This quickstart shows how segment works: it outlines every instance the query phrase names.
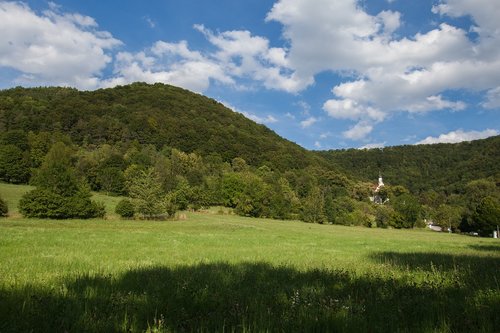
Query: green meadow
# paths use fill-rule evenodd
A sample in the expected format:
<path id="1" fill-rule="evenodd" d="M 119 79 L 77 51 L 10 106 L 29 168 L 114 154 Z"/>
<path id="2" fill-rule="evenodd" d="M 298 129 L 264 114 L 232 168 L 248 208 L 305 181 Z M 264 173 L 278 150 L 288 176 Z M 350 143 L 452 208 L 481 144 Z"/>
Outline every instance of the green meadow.
<path id="1" fill-rule="evenodd" d="M 186 219 L 174 221 L 120 220 L 111 213 L 119 198 L 100 196 L 110 214 L 106 220 L 46 220 L 24 219 L 16 211 L 15 204 L 28 187 L 0 184 L 0 194 L 9 204 L 11 217 L 0 219 L 0 332 L 109 332 L 113 331 L 142 332 L 468 332 L 496 332 L 500 326 L 500 240 L 418 230 L 391 230 L 311 224 L 301 222 L 246 218 L 228 214 L 219 214 L 217 209 L 199 213 L 185 213 Z"/>

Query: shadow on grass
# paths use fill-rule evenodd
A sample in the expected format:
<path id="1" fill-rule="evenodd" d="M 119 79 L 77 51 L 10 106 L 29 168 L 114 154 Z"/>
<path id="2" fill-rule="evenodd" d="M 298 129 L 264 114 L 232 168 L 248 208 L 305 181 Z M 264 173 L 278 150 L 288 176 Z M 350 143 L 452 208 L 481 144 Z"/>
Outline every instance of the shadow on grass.
<path id="1" fill-rule="evenodd" d="M 475 250 L 483 251 L 496 252 L 497 254 L 500 253 L 500 240 L 498 245 L 483 245 L 477 244 L 469 245 L 469 247 Z"/>
<path id="2" fill-rule="evenodd" d="M 84 331 L 107 332 L 115 331 L 216 332 L 228 331 L 317 332 L 387 332 L 404 331 L 425 332 L 437 329 L 443 331 L 493 331 L 494 325 L 499 325 L 497 314 L 498 291 L 479 305 L 476 301 L 474 285 L 455 287 L 451 285 L 430 286 L 399 278 L 381 277 L 374 275 L 359 276 L 343 271 L 314 270 L 303 272 L 290 267 L 275 267 L 265 263 L 247 263 L 235 264 L 217 263 L 173 268 L 159 267 L 131 270 L 119 276 L 86 276 L 65 280 L 61 285 L 39 289 L 30 286 L 20 290 L 0 289 L 0 332 L 21 331 Z M 389 254 L 393 262 L 398 260 L 397 254 Z M 401 258 L 406 264 L 414 259 Z"/>

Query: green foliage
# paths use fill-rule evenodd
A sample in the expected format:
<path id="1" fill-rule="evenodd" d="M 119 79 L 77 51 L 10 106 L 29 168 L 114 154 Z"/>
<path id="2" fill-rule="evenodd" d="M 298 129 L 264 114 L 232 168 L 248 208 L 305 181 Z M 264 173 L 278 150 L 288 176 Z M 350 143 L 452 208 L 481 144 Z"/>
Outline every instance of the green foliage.
<path id="1" fill-rule="evenodd" d="M 318 187 L 314 187 L 312 190 L 303 202 L 302 209 L 302 220 L 306 222 L 318 223 L 323 224 L 326 220 L 324 213 L 324 206 L 325 204 L 324 195 Z"/>
<path id="2" fill-rule="evenodd" d="M 500 174 L 500 165 L 497 160 L 500 155 L 500 135 L 488 139 L 451 144 L 413 145 L 364 150 L 352 149 L 321 152 L 316 152 L 317 155 L 323 157 L 346 174 L 365 181 L 374 181 L 381 170 L 383 174 L 385 183 L 393 185 L 402 185 L 415 195 L 427 191 L 433 190 L 439 193 L 449 194 L 463 192 L 465 184 L 470 181 L 482 178 L 494 177 Z"/>
<path id="3" fill-rule="evenodd" d="M 59 142 L 54 144 L 45 157 L 43 162 L 39 169 L 36 172 L 32 180 L 32 184 L 41 189 L 49 191 L 62 196 L 74 196 L 80 189 L 81 185 L 72 166 L 72 160 L 73 151 L 63 143 Z"/>
<path id="4" fill-rule="evenodd" d="M 440 205 L 454 206 L 462 212 L 460 229 L 468 230 L 476 229 L 477 209 L 485 197 L 500 198 L 499 184 L 500 166 L 496 161 L 499 154 L 499 137 L 453 145 L 389 147 L 383 149 L 310 152 L 280 137 L 264 126 L 256 124 L 211 99 L 169 85 L 136 83 L 131 85 L 85 92 L 64 88 L 18 88 L 0 91 L 0 152 L 0 181 L 26 183 L 30 178 L 31 168 L 36 168 L 30 181 L 39 189 L 67 197 L 77 196 L 86 182 L 92 190 L 118 195 L 131 195 L 143 218 L 156 218 L 173 215 L 176 209 L 198 209 L 212 205 L 221 205 L 235 209 L 236 213 L 247 216 L 285 219 L 300 218 L 308 222 L 405 228 L 417 227 L 422 219 L 437 216 L 457 230 L 457 216 Z M 388 208 L 377 209 L 368 203 L 368 198 L 373 195 L 373 182 L 381 170 L 388 185 L 377 193 Z M 138 185 L 149 170 L 155 173 L 148 189 Z"/>
<path id="5" fill-rule="evenodd" d="M 239 157 L 235 157 L 231 162 L 231 165 L 234 172 L 243 172 L 248 170 L 248 168 L 247 164 L 245 160 Z"/>
<path id="6" fill-rule="evenodd" d="M 302 168 L 308 165 L 316 163 L 317 158 L 311 153 L 297 145 L 280 137 L 265 126 L 257 124 L 238 113 L 231 111 L 215 100 L 172 86 L 161 84 L 134 83 L 130 85 L 101 90 L 80 92 L 74 89 L 62 88 L 17 88 L 0 91 L 0 127 L 12 130 L 30 130 L 36 133 L 63 131 L 78 145 L 95 146 L 106 144 L 131 143 L 150 144 L 158 148 L 166 145 L 189 154 L 195 152 L 200 155 L 218 154 L 226 163 L 237 157 L 244 159 L 248 165 L 259 166 L 268 163 L 281 170 Z M 138 150 L 137 154 L 131 155 L 131 163 L 145 164 L 144 155 Z M 183 175 L 191 182 L 190 176 Z"/>
<path id="7" fill-rule="evenodd" d="M 495 198 L 489 196 L 484 198 L 483 198 L 477 207 L 473 216 L 473 227 L 483 235 L 486 236 L 496 230 L 500 223 L 500 205 L 499 201 Z"/>
<path id="8" fill-rule="evenodd" d="M 459 207 L 443 204 L 442 204 L 434 211 L 433 217 L 436 223 L 435 224 L 440 226 L 443 228 L 450 228 L 451 230 L 455 230 L 459 227 L 462 217 L 462 209 Z"/>
<path id="9" fill-rule="evenodd" d="M 0 196 L 0 217 L 5 217 L 7 216 L 9 211 L 8 208 L 7 202 Z"/>
<path id="10" fill-rule="evenodd" d="M 135 207 L 131 200 L 127 199 L 121 199 L 123 200 L 119 201 L 115 208 L 115 213 L 119 215 L 120 217 L 125 218 L 131 218 L 134 216 L 135 212 Z"/>
<path id="11" fill-rule="evenodd" d="M 29 150 L 28 137 L 26 133 L 22 130 L 10 130 L 2 133 L 0 133 L 0 145 L 13 145 L 23 151 Z"/>
<path id="12" fill-rule="evenodd" d="M 375 216 L 375 220 L 377 227 L 384 228 L 393 227 L 399 224 L 398 219 L 399 218 L 395 215 L 397 214 L 394 210 L 390 205 L 377 205 L 376 207 Z"/>
<path id="13" fill-rule="evenodd" d="M 141 170 L 137 177 L 130 180 L 129 191 L 129 195 L 134 201 L 137 213 L 138 213 L 147 219 L 159 219 L 173 215 L 170 200 L 165 200 L 165 194 L 162 190 L 158 176 L 152 167 L 146 170 Z"/>
<path id="14" fill-rule="evenodd" d="M 500 189 L 495 182 L 487 179 L 479 179 L 469 182 L 466 186 L 466 190 L 464 195 L 465 207 L 460 226 L 460 230 L 468 232 L 472 231 L 479 232 L 484 235 L 491 232 L 491 223 L 495 223 L 490 220 L 495 218 L 495 207 L 500 200 Z"/>
<path id="15" fill-rule="evenodd" d="M 23 183 L 27 183 L 29 179 L 30 175 L 29 153 L 23 151 L 17 146 L 11 144 L 7 145 L 0 145 L 0 180 L 11 183 L 18 184 Z"/>
<path id="16" fill-rule="evenodd" d="M 45 156 L 48 152 L 54 143 L 58 142 L 62 142 L 67 145 L 71 145 L 71 139 L 66 135 L 59 132 L 48 132 L 44 131 L 35 133 L 31 130 L 28 134 L 28 141 L 30 148 L 30 154 L 32 167 L 37 168 L 41 165 Z"/>
<path id="17" fill-rule="evenodd" d="M 235 198 L 236 205 L 235 210 L 238 214 L 245 216 L 257 217 L 268 216 L 270 215 L 269 209 L 269 199 L 270 201 L 268 185 L 264 182 L 262 178 L 257 175 L 250 173 L 239 173 L 238 175 L 242 183 L 242 187 L 239 191 Z"/>
<path id="18" fill-rule="evenodd" d="M 348 215 L 355 211 L 355 205 L 354 200 L 349 197 L 345 196 L 336 197 L 328 196 L 325 202 L 325 211 L 326 217 L 329 223 L 336 224 L 345 225 L 349 225 L 352 223 L 348 219 Z"/>
<path id="19" fill-rule="evenodd" d="M 71 218 L 85 218 L 103 217 L 105 213 L 104 206 L 95 202 L 90 199 L 90 193 L 82 190 L 69 197 L 44 189 L 37 188 L 25 194 L 21 199 L 19 203 L 19 210 L 25 217 L 34 218 L 66 219 Z"/>
<path id="20" fill-rule="evenodd" d="M 394 227 L 399 228 L 414 228 L 420 220 L 421 207 L 415 197 L 409 194 L 402 194 L 394 199 L 392 204 L 397 214 L 394 218 L 393 223 Z"/>
<path id="21" fill-rule="evenodd" d="M 277 181 L 272 183 L 269 189 L 268 194 L 269 195 L 268 202 L 269 217 L 280 219 L 285 219 L 298 218 L 300 210 L 300 200 L 295 192 L 294 192 L 286 178 L 281 177 Z"/>
<path id="22" fill-rule="evenodd" d="M 73 332 L 311 332 L 496 332 L 500 322 L 498 314 L 500 249 L 498 241 L 416 230 L 408 231 L 341 227 L 245 218 L 239 216 L 189 213 L 187 221 L 171 223 L 101 220 L 61 222 L 17 219 L 10 220 L 0 219 L 0 277 L 0 324 L 4 332 L 51 332 L 55 330 Z"/>
<path id="23" fill-rule="evenodd" d="M 84 218 L 103 217 L 105 213 L 104 205 L 95 203 L 90 199 L 91 195 L 86 186 L 80 182 L 71 163 L 72 153 L 71 149 L 64 144 L 59 142 L 53 145 L 45 157 L 43 163 L 37 171 L 33 179 L 33 183 L 37 188 L 25 194 L 19 202 L 19 210 L 24 216 L 29 217 L 62 219 L 71 218 Z"/>
<path id="24" fill-rule="evenodd" d="M 197 201 L 193 197 L 193 191 L 187 180 L 183 176 L 179 176 L 177 181 L 177 185 L 172 193 L 171 198 L 173 203 L 178 206 L 179 210 L 186 210 L 191 202 Z"/>
<path id="25" fill-rule="evenodd" d="M 116 195 L 124 194 L 125 190 L 125 178 L 121 169 L 117 167 L 113 166 L 106 166 L 98 170 L 96 179 L 98 184 L 99 184 L 102 191 Z"/>
<path id="26" fill-rule="evenodd" d="M 221 200 L 224 206 L 234 208 L 238 204 L 237 199 L 241 196 L 245 189 L 245 183 L 241 174 L 235 173 L 227 173 L 222 176 L 220 190 L 220 194 Z"/>

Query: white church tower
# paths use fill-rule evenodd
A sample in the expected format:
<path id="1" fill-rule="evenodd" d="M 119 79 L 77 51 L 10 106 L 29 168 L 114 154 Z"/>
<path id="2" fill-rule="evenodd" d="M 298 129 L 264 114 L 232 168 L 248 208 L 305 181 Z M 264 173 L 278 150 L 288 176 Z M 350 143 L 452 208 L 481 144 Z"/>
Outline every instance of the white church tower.
<path id="1" fill-rule="evenodd" d="M 376 193 L 380 191 L 379 190 L 383 187 L 384 187 L 383 179 L 381 173 L 382 172 L 379 172 L 378 185 L 375 190 Z"/>
<path id="2" fill-rule="evenodd" d="M 389 200 L 387 199 L 384 200 L 379 194 L 379 192 L 384 186 L 383 178 L 382 177 L 381 172 L 379 172 L 378 184 L 374 190 L 373 192 L 373 196 L 371 197 L 370 198 L 371 201 L 377 204 L 382 204 L 384 203 Z"/>

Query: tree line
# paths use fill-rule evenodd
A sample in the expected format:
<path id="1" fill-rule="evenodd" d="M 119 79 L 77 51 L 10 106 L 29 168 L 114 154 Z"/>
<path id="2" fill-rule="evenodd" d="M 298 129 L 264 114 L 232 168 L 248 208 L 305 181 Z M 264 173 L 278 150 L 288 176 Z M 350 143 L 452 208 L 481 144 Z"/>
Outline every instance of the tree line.
<path id="1" fill-rule="evenodd" d="M 445 227 L 454 230 L 476 230 L 491 231 L 491 222 L 497 217 L 499 193 L 497 184 L 487 179 L 472 181 L 467 184 L 464 194 L 449 197 L 441 196 L 436 192 L 427 192 L 421 196 L 415 196 L 405 187 L 400 185 L 386 186 L 379 193 L 387 203 L 383 205 L 374 205 L 368 198 L 373 195 L 373 183 L 353 180 L 340 173 L 318 166 L 312 166 L 304 169 L 281 171 L 265 165 L 253 167 L 239 156 L 226 163 L 219 154 L 205 156 L 185 152 L 166 146 L 159 150 L 153 145 L 142 145 L 137 142 L 119 145 L 102 144 L 93 148 L 75 145 L 66 134 L 42 132 L 36 133 L 16 130 L 2 133 L 0 142 L 0 179 L 7 182 L 32 184 L 37 188 L 26 194 L 20 202 L 20 212 L 28 217 L 49 218 L 87 218 L 104 216 L 104 207 L 90 199 L 92 191 L 128 197 L 119 203 L 116 211 L 124 218 L 136 217 L 146 219 L 170 218 L 179 210 L 199 210 L 214 206 L 224 206 L 243 216 L 282 219 L 299 219 L 306 222 L 379 227 L 410 228 L 422 226 L 424 219 L 433 219 Z"/>
<path id="2" fill-rule="evenodd" d="M 309 152 L 279 137 L 271 131 L 246 119 L 208 98 L 166 85 L 133 84 L 129 86 L 86 92 L 63 88 L 12 89 L 0 92 L 0 181 L 35 185 L 36 189 L 23 197 L 21 210 L 27 217 L 76 218 L 103 216 L 104 208 L 90 199 L 91 191 L 127 197 L 117 207 L 118 213 L 126 218 L 171 218 L 179 210 L 196 210 L 214 206 L 224 206 L 243 216 L 285 219 L 300 219 L 307 222 L 402 228 L 421 227 L 426 219 L 451 230 L 490 232 L 499 216 L 498 138 L 456 145 L 390 147 L 382 150 Z M 384 196 L 385 205 L 374 205 L 368 198 L 373 195 L 374 181 L 381 169 L 388 185 L 378 194 Z"/>

